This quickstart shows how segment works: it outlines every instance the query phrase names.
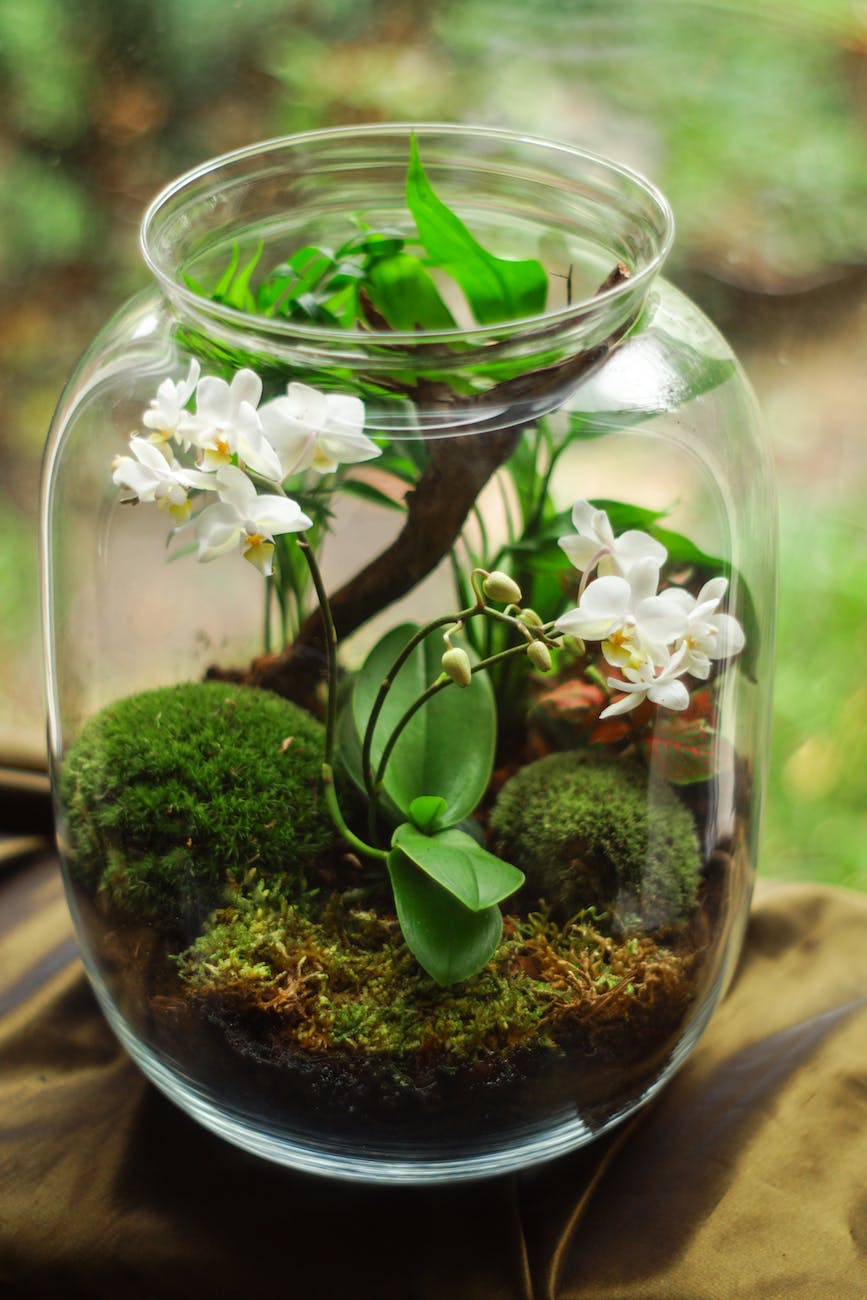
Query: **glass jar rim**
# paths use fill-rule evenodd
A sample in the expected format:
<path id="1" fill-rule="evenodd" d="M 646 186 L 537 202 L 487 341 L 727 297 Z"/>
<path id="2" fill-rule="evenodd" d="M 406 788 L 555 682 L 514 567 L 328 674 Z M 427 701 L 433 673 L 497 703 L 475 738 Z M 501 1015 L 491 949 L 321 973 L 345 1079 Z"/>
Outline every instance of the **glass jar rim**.
<path id="1" fill-rule="evenodd" d="M 633 300 L 656 276 L 669 253 L 674 237 L 674 217 L 668 200 L 650 180 L 628 166 L 566 142 L 500 128 L 462 124 L 406 122 L 346 125 L 275 137 L 218 155 L 181 174 L 156 194 L 145 211 L 140 228 L 140 246 L 145 263 L 166 294 L 195 313 L 205 312 L 233 328 L 246 331 L 259 327 L 300 344 L 326 345 L 338 342 L 403 348 L 425 342 L 448 344 L 459 339 L 476 344 L 534 331 L 546 332 L 571 325 L 589 311 L 605 310 L 627 297 Z M 628 268 L 628 275 L 553 310 L 490 324 L 461 325 L 445 329 L 412 331 L 309 324 L 250 313 L 202 297 L 178 273 L 177 262 L 170 266 L 158 238 L 170 204 L 198 184 L 248 160 L 276 155 L 283 151 L 339 141 L 368 138 L 409 138 L 413 132 L 420 141 L 435 136 L 445 139 L 486 141 L 549 153 L 617 178 L 636 197 L 646 201 L 648 214 L 655 218 L 653 251 L 640 263 Z"/>

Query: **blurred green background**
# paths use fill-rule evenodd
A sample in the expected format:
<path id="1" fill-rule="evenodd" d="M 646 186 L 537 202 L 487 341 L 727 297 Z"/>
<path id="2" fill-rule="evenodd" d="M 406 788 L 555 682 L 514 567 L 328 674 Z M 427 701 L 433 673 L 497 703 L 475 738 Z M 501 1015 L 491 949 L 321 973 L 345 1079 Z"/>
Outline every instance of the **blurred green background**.
<path id="1" fill-rule="evenodd" d="M 0 664 L 0 750 L 21 763 L 40 764 L 44 751 L 37 612 L 36 519 L 40 454 L 51 412 L 74 361 L 105 317 L 146 279 L 137 251 L 137 224 L 147 200 L 178 172 L 223 151 L 266 137 L 322 125 L 381 120 L 444 120 L 508 126 L 569 141 L 636 166 L 668 192 L 678 220 L 678 241 L 668 274 L 698 301 L 738 349 L 764 407 L 777 461 L 781 497 L 782 581 L 774 742 L 762 867 L 765 874 L 867 887 L 867 679 L 862 674 L 867 642 L 867 437 L 867 5 L 856 0 L 766 0 L 765 5 L 642 0 L 94 0 L 0 0 L 0 341 Z"/>

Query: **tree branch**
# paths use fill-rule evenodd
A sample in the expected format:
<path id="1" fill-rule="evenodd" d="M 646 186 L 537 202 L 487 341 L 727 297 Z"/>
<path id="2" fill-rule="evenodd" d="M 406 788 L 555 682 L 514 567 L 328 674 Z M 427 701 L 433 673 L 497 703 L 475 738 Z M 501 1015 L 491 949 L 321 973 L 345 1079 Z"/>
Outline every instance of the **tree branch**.
<path id="1" fill-rule="evenodd" d="M 605 360 L 627 329 L 631 320 L 599 345 L 561 363 L 507 380 L 477 401 L 497 407 L 500 427 L 485 431 L 483 424 L 474 426 L 471 435 L 458 434 L 431 441 L 429 462 L 406 499 L 407 511 L 403 528 L 392 544 L 332 595 L 330 604 L 338 637 L 343 639 L 383 609 L 407 593 L 436 568 L 455 543 L 482 488 L 515 449 L 524 429 L 550 407 L 553 393 L 567 389 Z M 309 706 L 325 669 L 325 635 L 322 615 L 318 608 L 306 618 L 295 641 L 282 652 L 256 659 L 244 679 L 250 684 L 264 687 Z M 448 409 L 444 385 L 419 383 L 415 396 L 420 405 Z M 618 266 L 602 287 L 609 288 L 626 277 Z"/>

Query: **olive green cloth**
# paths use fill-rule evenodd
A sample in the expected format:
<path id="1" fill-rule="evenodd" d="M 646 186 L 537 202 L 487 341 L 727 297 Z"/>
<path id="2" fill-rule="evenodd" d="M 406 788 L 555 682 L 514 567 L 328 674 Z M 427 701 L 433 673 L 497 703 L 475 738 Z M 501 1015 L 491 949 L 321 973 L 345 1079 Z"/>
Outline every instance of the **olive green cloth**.
<path id="1" fill-rule="evenodd" d="M 431 1189 L 379 1189 L 303 1177 L 243 1154 L 197 1126 L 149 1085 L 120 1049 L 96 1007 L 77 958 L 53 854 L 22 838 L 0 864 L 0 1295 L 158 1300 L 261 1296 L 321 1300 L 591 1300 L 810 1297 L 834 1300 L 867 1297 L 867 1003 L 867 898 L 828 888 L 765 886 L 757 896 L 738 978 L 690 1060 L 653 1106 L 630 1124 L 571 1156 L 522 1175 Z"/>

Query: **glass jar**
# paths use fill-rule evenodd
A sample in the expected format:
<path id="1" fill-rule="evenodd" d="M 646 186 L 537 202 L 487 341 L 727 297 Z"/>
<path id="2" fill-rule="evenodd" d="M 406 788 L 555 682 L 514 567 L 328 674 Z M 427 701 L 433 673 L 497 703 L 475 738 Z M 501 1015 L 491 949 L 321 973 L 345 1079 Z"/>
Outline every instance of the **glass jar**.
<path id="1" fill-rule="evenodd" d="M 56 816 L 65 880 L 87 970 L 109 1023 L 147 1076 L 192 1116 L 241 1147 L 299 1169 L 356 1179 L 419 1182 L 495 1174 L 551 1158 L 591 1140 L 647 1101 L 688 1056 L 724 989 L 742 940 L 753 878 L 769 714 L 775 567 L 772 485 L 752 394 L 728 346 L 692 303 L 659 276 L 674 230 L 666 200 L 637 174 L 574 148 L 485 129 L 383 127 L 327 131 L 269 142 L 218 159 L 179 179 L 149 207 L 141 240 L 154 283 L 122 309 L 89 348 L 60 403 L 46 453 L 43 521 L 45 662 Z M 519 261 L 531 281 L 544 268 L 541 301 L 513 286 Z M 508 320 L 484 295 L 524 305 Z"/>

